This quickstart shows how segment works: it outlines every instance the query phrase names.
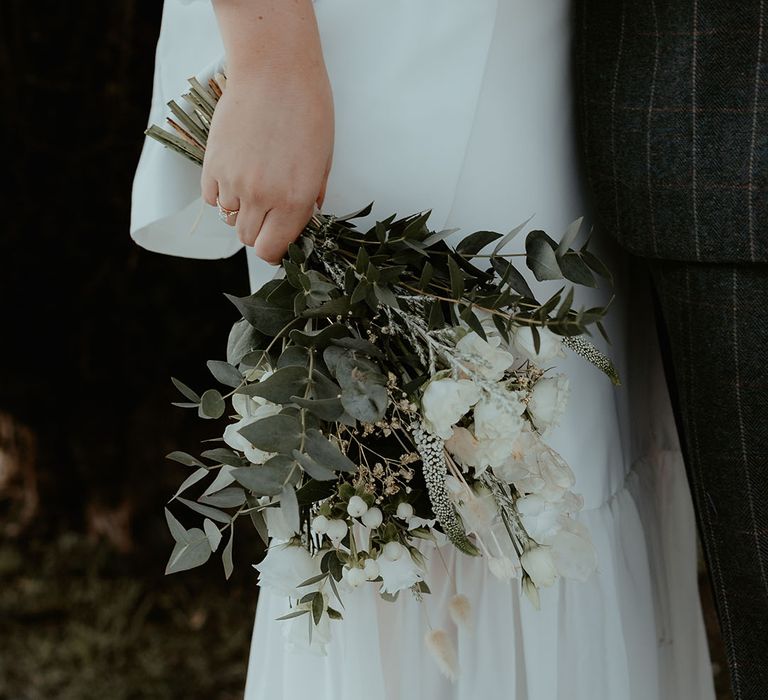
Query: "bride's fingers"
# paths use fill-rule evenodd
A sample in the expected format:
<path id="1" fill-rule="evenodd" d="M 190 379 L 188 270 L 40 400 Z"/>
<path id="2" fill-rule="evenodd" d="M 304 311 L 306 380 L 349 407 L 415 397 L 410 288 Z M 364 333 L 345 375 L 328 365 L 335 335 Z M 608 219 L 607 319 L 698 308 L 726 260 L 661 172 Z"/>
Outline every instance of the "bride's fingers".
<path id="1" fill-rule="evenodd" d="M 279 264 L 288 247 L 300 234 L 311 217 L 314 210 L 310 208 L 284 210 L 272 209 L 267 213 L 258 236 L 254 245 L 254 250 L 259 257 L 272 264 Z"/>
<path id="2" fill-rule="evenodd" d="M 216 206 L 216 201 L 219 191 L 218 181 L 214 178 L 206 176 L 205 171 L 201 177 L 201 191 L 203 200 L 208 204 L 212 206 Z"/>
<path id="3" fill-rule="evenodd" d="M 237 215 L 237 234 L 240 240 L 246 245 L 253 246 L 260 234 L 266 213 L 265 209 L 254 203 L 249 203 L 243 207 L 243 210 Z"/>

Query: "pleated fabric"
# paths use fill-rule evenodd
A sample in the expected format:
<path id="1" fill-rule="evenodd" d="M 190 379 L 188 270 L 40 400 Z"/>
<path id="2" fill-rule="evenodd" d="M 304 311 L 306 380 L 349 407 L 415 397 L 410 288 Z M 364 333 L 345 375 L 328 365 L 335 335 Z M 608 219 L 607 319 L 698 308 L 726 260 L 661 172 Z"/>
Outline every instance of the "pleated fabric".
<path id="1" fill-rule="evenodd" d="M 598 558 L 598 571 L 585 583 L 562 581 L 541 593 L 541 611 L 534 610 L 516 583 L 499 582 L 490 575 L 483 561 L 425 543 L 432 592 L 420 603 L 404 591 L 393 604 L 380 600 L 373 585 L 364 585 L 345 596 L 344 621 L 331 623 L 332 640 L 324 657 L 285 646 L 286 623 L 274 620 L 286 611 L 287 601 L 266 590 L 259 592 L 245 700 L 359 700 L 444 700 L 710 700 L 714 694 L 696 583 L 696 548 L 694 518 L 655 338 L 649 298 L 620 254 L 597 242 L 620 282 L 607 327 L 613 343 L 609 351 L 625 382 L 617 390 L 600 372 L 576 356 L 567 356 L 557 367 L 571 378 L 571 403 L 550 442 L 571 465 L 586 506 L 578 517 L 590 530 Z M 375 200 L 374 211 L 362 225 L 395 212 L 403 215 L 432 208 L 432 227 L 506 231 L 533 216 L 528 228 L 542 228 L 557 238 L 572 220 L 588 213 L 581 189 L 573 139 L 570 62 L 570 7 L 567 0 L 318 0 L 314 2 L 337 111 L 335 155 L 324 210 L 341 215 Z M 195 257 L 221 257 L 240 248 L 231 230 L 207 214 L 190 234 L 190 211 L 200 211 L 198 175 L 177 157 L 148 142 L 135 181 L 133 236 L 143 245 L 164 252 Z M 182 90 L 185 74 L 209 70 L 220 61 L 221 48 L 209 4 L 167 1 L 159 51 L 153 121 L 162 118 L 162 104 Z M 457 646 L 461 671 L 455 684 L 443 678 L 422 641 L 429 627 L 446 629 Z M 456 591 L 469 597 L 473 610 L 474 632 L 458 630 L 449 619 L 447 602 Z M 248 250 L 251 285 L 258 287 L 274 273 Z M 590 306 L 607 302 L 610 290 L 580 290 L 577 302 Z M 196 36 L 197 62 L 179 43 Z M 165 183 L 176 178 L 171 199 L 165 198 Z M 523 252 L 523 240 L 515 240 L 510 249 Z"/>

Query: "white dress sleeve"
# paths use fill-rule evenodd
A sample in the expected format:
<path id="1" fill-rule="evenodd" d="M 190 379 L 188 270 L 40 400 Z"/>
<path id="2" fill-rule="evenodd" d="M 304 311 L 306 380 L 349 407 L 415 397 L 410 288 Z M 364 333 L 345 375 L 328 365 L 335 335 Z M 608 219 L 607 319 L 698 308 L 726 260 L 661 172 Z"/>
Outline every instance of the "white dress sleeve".
<path id="1" fill-rule="evenodd" d="M 151 139 L 146 138 L 133 183 L 130 233 L 139 245 L 155 252 L 194 258 L 218 258 L 231 256 L 242 247 L 233 229 L 219 220 L 215 209 L 202 202 L 200 188 L 200 168 Z M 222 65 L 224 53 L 211 3 L 186 0 L 166 0 L 157 48 L 152 103 L 148 123 L 163 126 L 168 113 L 167 102 L 178 97 L 188 89 L 187 78 L 196 73 L 204 82 Z"/>

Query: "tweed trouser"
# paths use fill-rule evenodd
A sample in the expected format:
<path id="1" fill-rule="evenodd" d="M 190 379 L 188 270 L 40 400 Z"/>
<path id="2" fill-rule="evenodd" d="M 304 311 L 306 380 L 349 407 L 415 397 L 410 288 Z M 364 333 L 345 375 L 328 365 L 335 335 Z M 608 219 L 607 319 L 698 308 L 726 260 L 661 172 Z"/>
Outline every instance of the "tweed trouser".
<path id="1" fill-rule="evenodd" d="M 714 264 L 650 260 L 650 265 L 668 339 L 691 486 L 729 662 L 735 700 L 766 700 L 768 690 L 768 264 Z"/>

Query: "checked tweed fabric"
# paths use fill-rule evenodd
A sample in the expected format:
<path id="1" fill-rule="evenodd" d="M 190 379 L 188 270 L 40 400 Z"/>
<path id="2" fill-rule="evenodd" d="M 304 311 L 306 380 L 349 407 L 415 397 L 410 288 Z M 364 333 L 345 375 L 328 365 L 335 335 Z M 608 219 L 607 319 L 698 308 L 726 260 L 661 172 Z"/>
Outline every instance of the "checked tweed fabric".
<path id="1" fill-rule="evenodd" d="M 706 261 L 768 261 L 768 0 L 574 0 L 575 78 L 577 85 L 577 110 L 587 171 L 585 176 L 597 203 L 596 218 L 603 229 L 612 232 L 628 249 L 640 255 L 670 259 Z"/>
<path id="2" fill-rule="evenodd" d="M 689 475 L 727 652 L 735 700 L 765 700 L 768 696 L 768 361 L 768 265 L 706 264 L 650 261 L 667 331 L 684 433 Z"/>

